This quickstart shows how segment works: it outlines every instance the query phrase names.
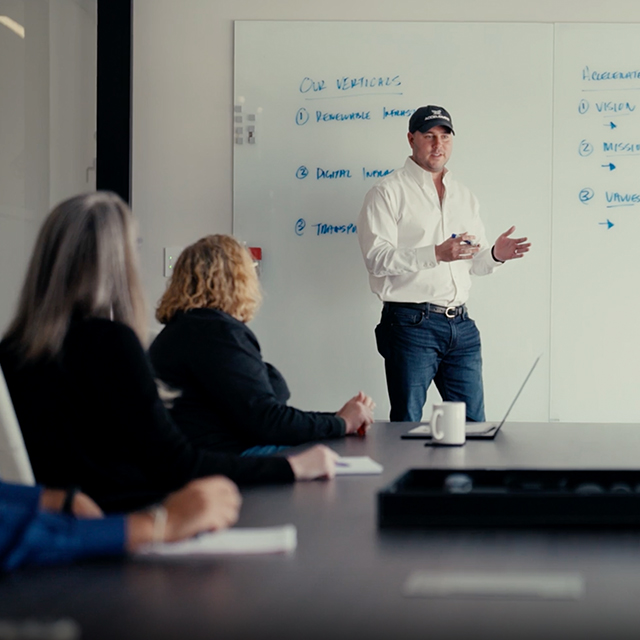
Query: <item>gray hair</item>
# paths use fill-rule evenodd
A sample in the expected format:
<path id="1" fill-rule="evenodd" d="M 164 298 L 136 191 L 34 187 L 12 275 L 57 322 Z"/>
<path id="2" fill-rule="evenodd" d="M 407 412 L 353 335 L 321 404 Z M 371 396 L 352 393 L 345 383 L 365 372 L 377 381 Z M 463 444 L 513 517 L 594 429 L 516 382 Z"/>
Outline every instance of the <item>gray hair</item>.
<path id="1" fill-rule="evenodd" d="M 119 196 L 111 192 L 96 192 L 76 196 L 62 202 L 53 209 L 41 227 L 30 262 L 18 305 L 17 312 L 5 335 L 15 346 L 26 360 L 56 356 L 61 349 L 72 318 L 96 317 L 117 320 L 130 326 L 144 343 L 146 336 L 146 316 L 136 257 L 135 225 L 129 208 Z"/>

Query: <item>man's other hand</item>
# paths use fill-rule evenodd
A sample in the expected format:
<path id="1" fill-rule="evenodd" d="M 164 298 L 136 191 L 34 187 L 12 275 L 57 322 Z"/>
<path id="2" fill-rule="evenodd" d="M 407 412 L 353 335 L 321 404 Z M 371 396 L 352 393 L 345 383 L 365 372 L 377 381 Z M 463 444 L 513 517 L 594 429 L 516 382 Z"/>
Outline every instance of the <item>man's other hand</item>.
<path id="1" fill-rule="evenodd" d="M 515 226 L 513 226 L 498 237 L 493 248 L 493 257 L 497 260 L 501 262 L 518 258 L 522 258 L 524 254 L 528 252 L 531 245 L 526 237 L 514 238 L 509 237 L 515 230 Z"/>

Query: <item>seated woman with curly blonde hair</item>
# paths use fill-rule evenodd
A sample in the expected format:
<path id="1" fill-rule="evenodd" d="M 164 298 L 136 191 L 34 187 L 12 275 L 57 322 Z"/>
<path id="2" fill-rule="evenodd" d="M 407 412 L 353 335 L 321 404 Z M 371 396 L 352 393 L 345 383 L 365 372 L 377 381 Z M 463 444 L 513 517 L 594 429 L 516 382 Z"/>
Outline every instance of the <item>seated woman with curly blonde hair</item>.
<path id="1" fill-rule="evenodd" d="M 359 433 L 363 435 L 373 420 L 373 400 L 361 392 L 352 398 L 336 413 L 304 411 L 286 405 L 290 395 L 285 379 L 273 366 L 263 361 L 258 341 L 246 323 L 252 319 L 262 299 L 257 275 L 249 252 L 234 237 L 212 234 L 185 248 L 176 262 L 171 279 L 156 312 L 157 320 L 166 325 L 150 347 L 150 356 L 157 376 L 172 387 L 181 391 L 171 411 L 174 419 L 194 445 L 215 451 L 256 455 L 272 453 L 279 448 L 317 440 Z"/>

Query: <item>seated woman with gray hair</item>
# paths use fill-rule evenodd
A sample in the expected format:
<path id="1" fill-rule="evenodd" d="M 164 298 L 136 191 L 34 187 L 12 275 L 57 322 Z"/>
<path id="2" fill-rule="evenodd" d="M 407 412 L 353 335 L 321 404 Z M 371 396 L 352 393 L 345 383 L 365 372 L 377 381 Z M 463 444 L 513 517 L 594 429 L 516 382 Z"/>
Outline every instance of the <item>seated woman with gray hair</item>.
<path id="1" fill-rule="evenodd" d="M 171 410 L 172 417 L 194 445 L 213 451 L 257 455 L 265 455 L 286 447 L 311 441 L 365 433 L 373 420 L 373 401 L 361 391 L 336 412 L 304 411 L 287 405 L 290 394 L 283 376 L 271 365 L 263 361 L 258 340 L 247 324 L 254 316 L 261 301 L 260 285 L 252 259 L 247 249 L 229 235 L 210 235 L 183 250 L 176 263 L 170 280 L 156 312 L 156 320 L 166 325 L 151 345 L 149 354 L 157 376 L 180 393 Z"/>
<path id="2" fill-rule="evenodd" d="M 287 457 L 246 457 L 216 453 L 192 445 L 171 419 L 161 401 L 143 344 L 147 333 L 147 318 L 137 265 L 135 225 L 129 208 L 115 193 L 99 192 L 77 196 L 60 203 L 48 216 L 39 232 L 15 317 L 0 344 L 0 360 L 37 482 L 53 488 L 76 486 L 93 498 L 105 512 L 128 511 L 155 503 L 195 478 L 221 474 L 240 484 L 284 483 L 334 475 L 336 453 L 321 445 Z"/>

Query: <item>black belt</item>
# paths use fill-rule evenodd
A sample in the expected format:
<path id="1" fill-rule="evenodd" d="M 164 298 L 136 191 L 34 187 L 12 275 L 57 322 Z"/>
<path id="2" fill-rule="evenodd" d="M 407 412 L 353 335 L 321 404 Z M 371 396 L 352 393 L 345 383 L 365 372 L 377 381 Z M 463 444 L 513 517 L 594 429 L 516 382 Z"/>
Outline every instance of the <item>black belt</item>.
<path id="1" fill-rule="evenodd" d="M 399 302 L 390 302 L 388 301 L 383 304 L 394 307 L 404 307 L 431 313 L 436 313 L 443 314 L 448 318 L 453 318 L 466 312 L 466 305 L 454 306 L 443 306 L 425 302 L 421 303 Z"/>

